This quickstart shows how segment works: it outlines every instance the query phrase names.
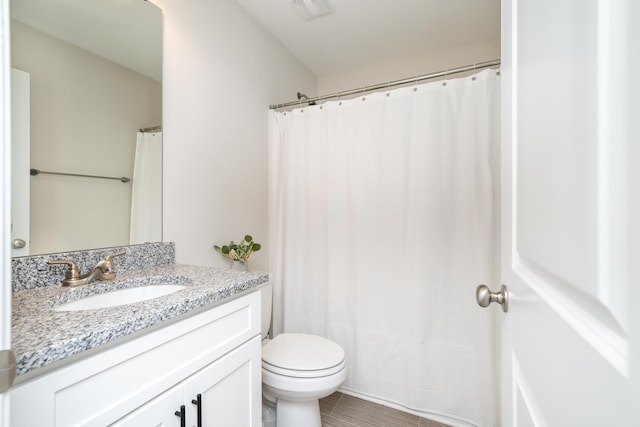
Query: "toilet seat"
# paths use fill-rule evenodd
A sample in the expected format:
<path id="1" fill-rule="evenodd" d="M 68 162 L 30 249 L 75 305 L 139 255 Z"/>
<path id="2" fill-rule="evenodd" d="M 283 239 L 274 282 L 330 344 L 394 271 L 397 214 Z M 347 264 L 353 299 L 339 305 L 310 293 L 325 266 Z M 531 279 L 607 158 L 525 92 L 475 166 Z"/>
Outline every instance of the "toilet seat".
<path id="1" fill-rule="evenodd" d="M 345 363 L 343 349 L 334 342 L 322 337 L 306 334 L 288 333 L 279 335 L 262 347 L 262 367 L 269 372 L 280 375 L 297 378 L 318 378 L 333 375 L 344 369 Z"/>
<path id="2" fill-rule="evenodd" d="M 321 370 L 293 370 L 279 367 L 271 365 L 263 361 L 262 364 L 262 368 L 272 373 L 285 376 L 297 378 L 317 378 L 329 376 L 334 374 L 343 370 L 345 366 L 344 361 L 341 363 L 333 367 Z"/>

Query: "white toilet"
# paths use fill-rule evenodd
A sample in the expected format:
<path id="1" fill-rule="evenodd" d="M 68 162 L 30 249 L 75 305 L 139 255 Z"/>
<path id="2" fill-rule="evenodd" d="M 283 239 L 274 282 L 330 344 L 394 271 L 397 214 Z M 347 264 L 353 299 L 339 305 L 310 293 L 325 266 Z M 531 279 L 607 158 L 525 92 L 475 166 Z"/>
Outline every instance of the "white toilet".
<path id="1" fill-rule="evenodd" d="M 318 400 L 329 395 L 338 389 L 346 378 L 344 351 L 337 343 L 322 337 L 306 334 L 282 333 L 271 340 L 267 339 L 271 319 L 272 299 L 272 285 L 269 284 L 262 288 L 262 366 L 263 400 L 263 423 L 264 427 L 273 427 L 273 422 L 267 419 L 275 406 L 276 427 L 321 427 L 321 421 Z"/>

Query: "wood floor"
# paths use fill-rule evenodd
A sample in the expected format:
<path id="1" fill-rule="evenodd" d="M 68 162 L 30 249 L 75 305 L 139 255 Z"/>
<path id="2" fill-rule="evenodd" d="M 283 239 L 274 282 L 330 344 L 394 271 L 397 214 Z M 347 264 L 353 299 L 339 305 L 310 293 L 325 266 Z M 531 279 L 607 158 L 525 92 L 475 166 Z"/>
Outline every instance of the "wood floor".
<path id="1" fill-rule="evenodd" d="M 323 427 L 449 427 L 446 425 L 387 407 L 359 399 L 342 393 L 337 392 L 327 397 L 320 400 L 320 408 Z"/>

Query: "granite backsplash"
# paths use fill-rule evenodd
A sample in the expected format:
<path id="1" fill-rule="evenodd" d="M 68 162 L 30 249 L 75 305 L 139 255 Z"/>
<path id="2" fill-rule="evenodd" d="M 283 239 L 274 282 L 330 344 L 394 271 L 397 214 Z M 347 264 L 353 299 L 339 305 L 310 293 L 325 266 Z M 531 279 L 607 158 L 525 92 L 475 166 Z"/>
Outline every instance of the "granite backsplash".
<path id="1" fill-rule="evenodd" d="M 126 254 L 112 259 L 117 272 L 122 272 L 175 263 L 175 246 L 173 242 L 160 242 L 158 243 L 149 243 L 127 246 L 121 246 L 106 248 L 18 257 L 12 259 L 12 288 L 14 292 L 59 284 L 64 277 L 69 267 L 65 265 L 48 265 L 47 260 L 72 260 L 77 264 L 82 274 L 86 274 L 101 260 L 110 254 L 124 250 Z"/>

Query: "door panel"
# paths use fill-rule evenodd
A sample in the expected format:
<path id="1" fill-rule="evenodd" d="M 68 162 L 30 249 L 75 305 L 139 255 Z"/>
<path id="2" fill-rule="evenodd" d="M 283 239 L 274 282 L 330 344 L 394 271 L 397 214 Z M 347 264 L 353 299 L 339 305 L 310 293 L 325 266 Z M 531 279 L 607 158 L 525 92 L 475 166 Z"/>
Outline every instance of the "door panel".
<path id="1" fill-rule="evenodd" d="M 30 206 L 30 176 L 29 172 L 30 164 L 30 74 L 23 71 L 11 69 L 11 93 L 12 127 L 11 142 L 12 148 L 11 217 L 11 241 L 19 239 L 24 241 L 25 246 L 21 248 L 12 247 L 12 256 L 29 256 Z"/>
<path id="2" fill-rule="evenodd" d="M 8 242 L 10 235 L 10 140 L 11 135 L 10 129 L 10 63 L 9 28 L 9 0 L 0 0 L 0 239 L 1 243 L 0 248 L 0 351 L 11 350 L 11 285 L 10 260 L 11 254 Z M 9 427 L 9 393 L 0 391 L 0 427 Z"/>
<path id="3" fill-rule="evenodd" d="M 255 337 L 235 350 L 201 370 L 185 381 L 185 396 L 187 401 L 197 400 L 197 395 L 201 394 L 202 414 L 202 426 L 257 427 L 261 424 L 261 406 L 255 404 L 260 401 L 262 381 L 261 377 L 260 342 L 259 337 Z M 196 419 L 196 408 L 193 404 L 188 406 L 189 419 Z"/>
<path id="4" fill-rule="evenodd" d="M 633 396 L 638 385 L 638 335 L 633 326 L 633 310 L 640 302 L 631 285 L 639 280 L 628 262 L 628 249 L 640 243 L 638 236 L 631 233 L 628 192 L 640 179 L 637 169 L 627 167 L 627 156 L 633 145 L 628 107 L 630 81 L 627 69 L 631 42 L 630 19 L 625 1 L 591 0 L 504 0 L 503 5 L 503 89 L 502 220 L 503 278 L 511 294 L 509 313 L 503 317 L 502 366 L 502 426 L 623 426 L 640 425 L 634 410 Z"/>
<path id="5" fill-rule="evenodd" d="M 180 427 L 180 418 L 176 414 L 184 403 L 183 387 L 177 386 L 170 389 L 111 425 L 111 427 Z"/>
<path id="6" fill-rule="evenodd" d="M 597 27 L 595 0 L 588 0 L 570 3 L 544 0 L 540 2 L 519 1 L 517 14 L 518 34 L 517 44 L 518 64 L 517 86 L 518 136 L 517 166 L 518 172 L 517 193 L 518 222 L 516 226 L 519 253 L 522 258 L 554 274 L 570 287 L 588 295 L 597 295 L 597 236 L 594 232 L 597 224 L 597 168 L 593 168 L 597 154 L 596 90 L 591 90 L 597 86 L 597 52 L 593 29 Z M 545 187 L 545 192 L 534 191 L 539 186 Z"/>

